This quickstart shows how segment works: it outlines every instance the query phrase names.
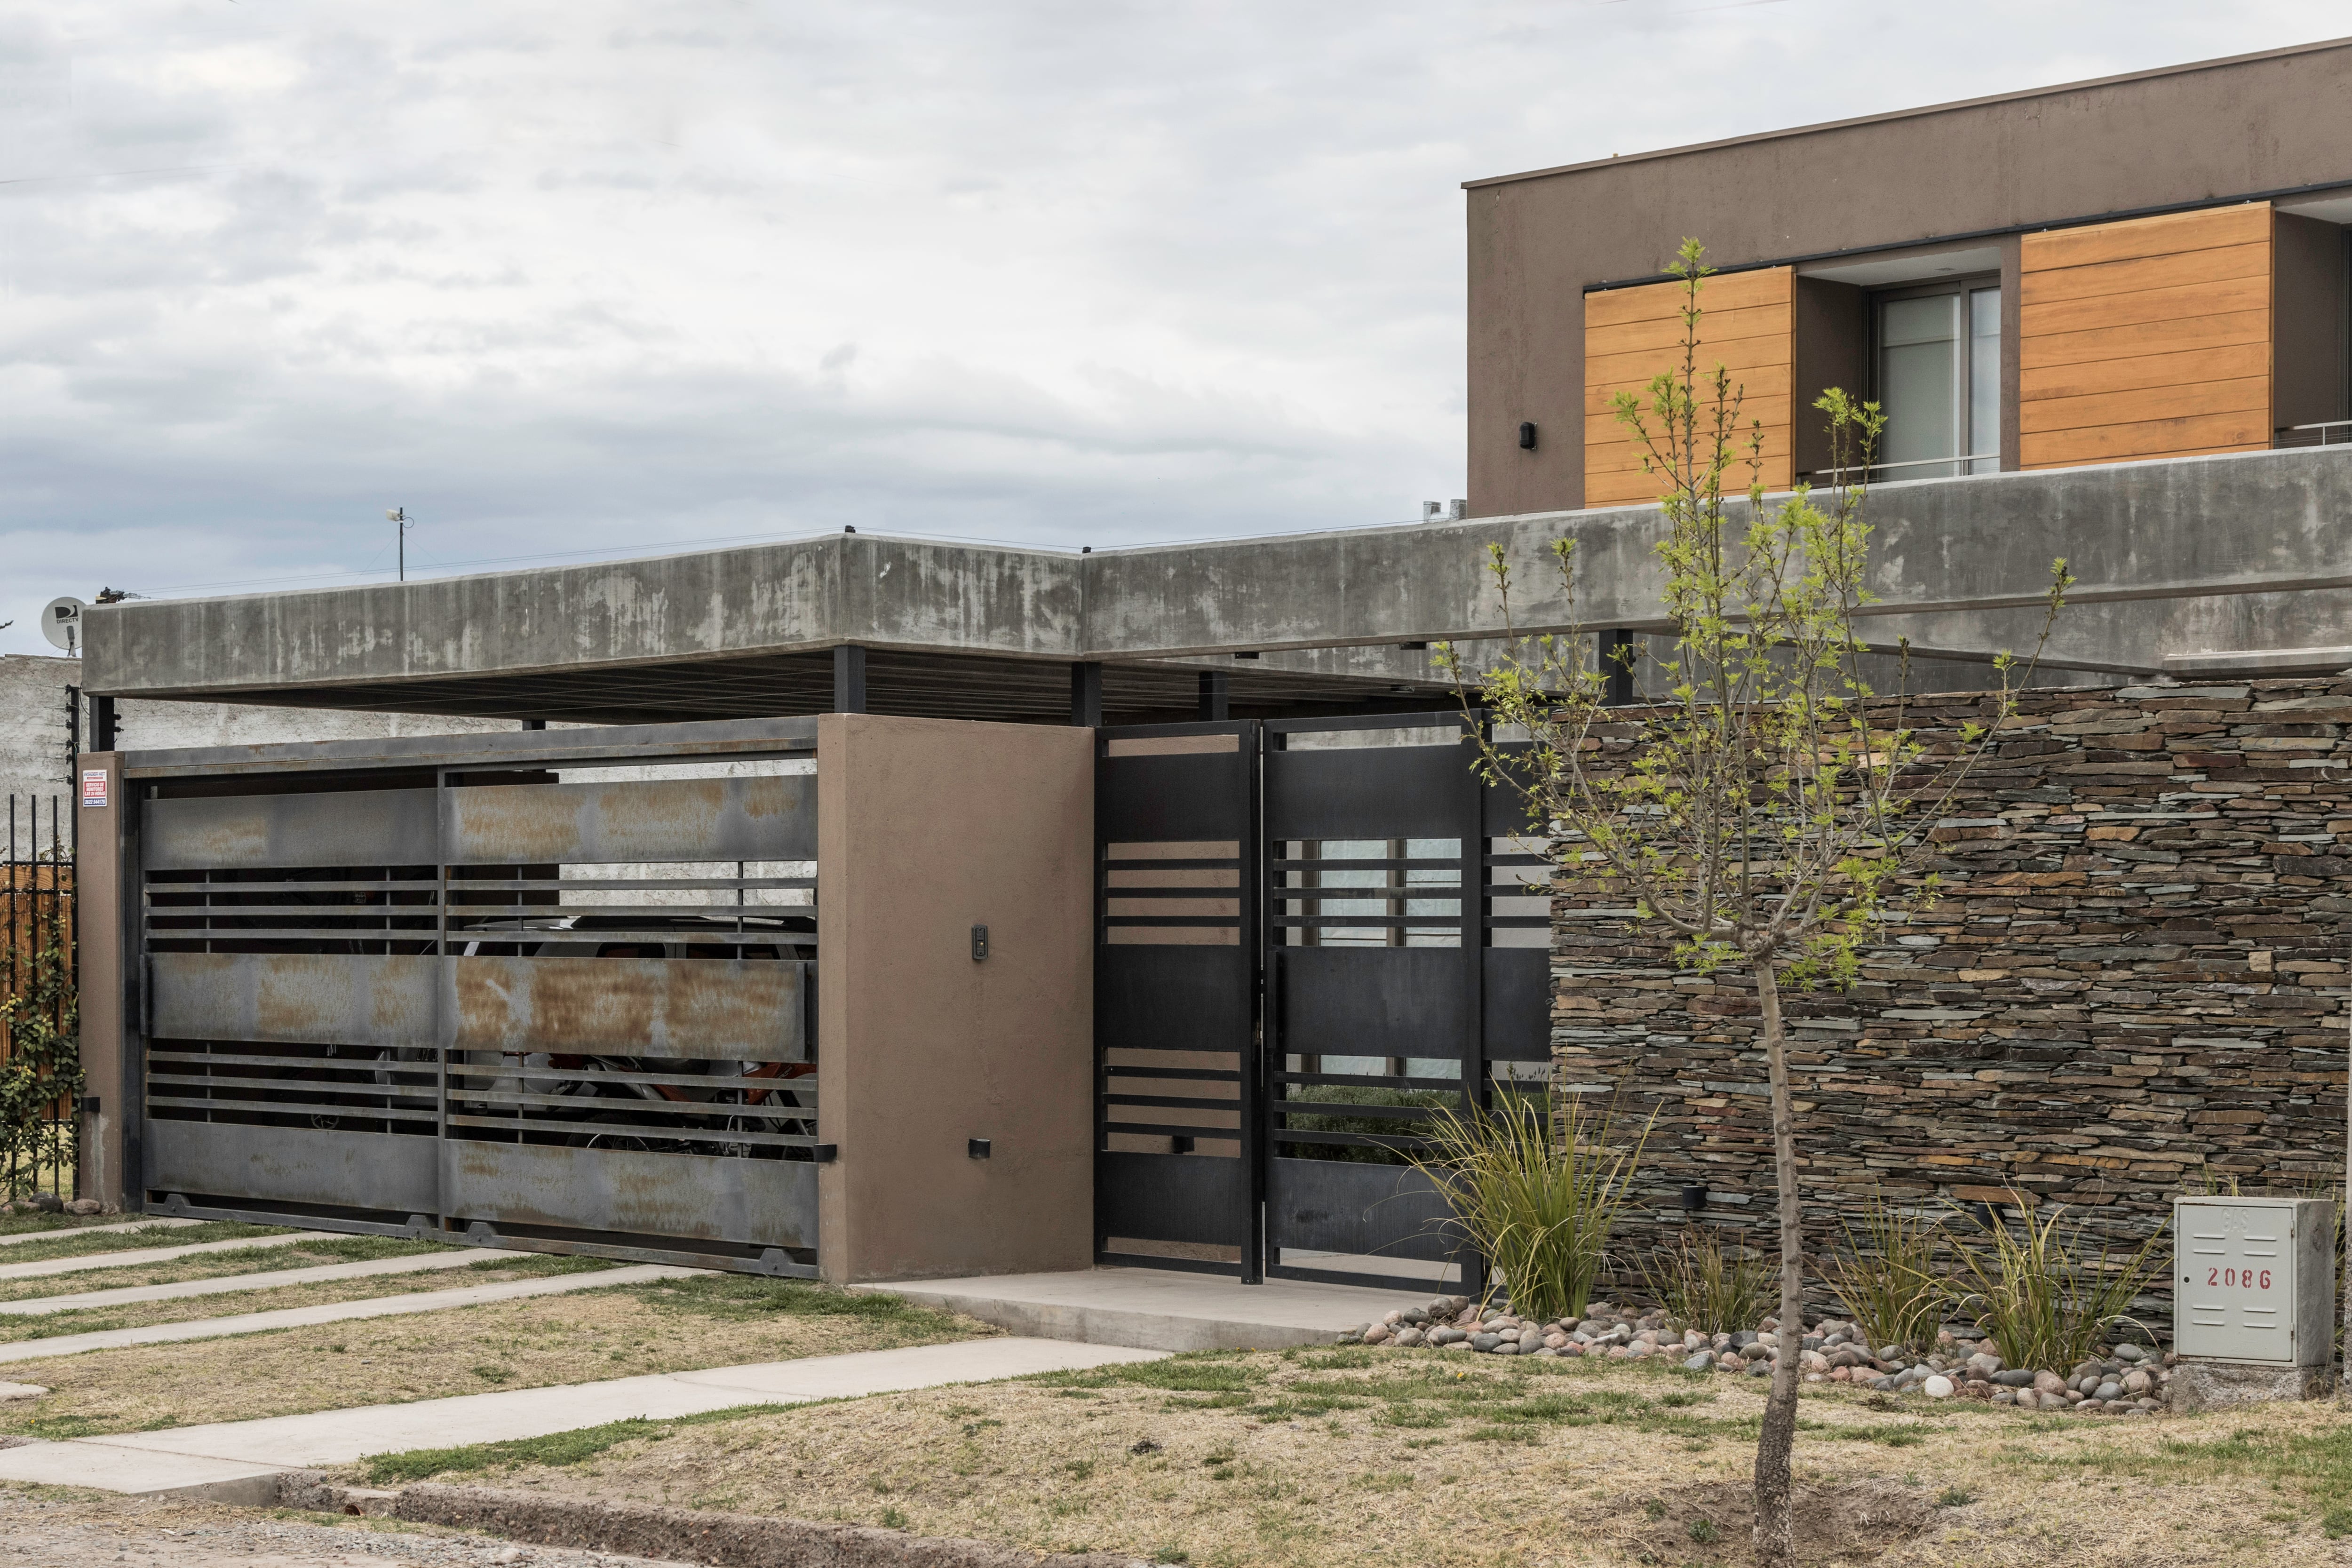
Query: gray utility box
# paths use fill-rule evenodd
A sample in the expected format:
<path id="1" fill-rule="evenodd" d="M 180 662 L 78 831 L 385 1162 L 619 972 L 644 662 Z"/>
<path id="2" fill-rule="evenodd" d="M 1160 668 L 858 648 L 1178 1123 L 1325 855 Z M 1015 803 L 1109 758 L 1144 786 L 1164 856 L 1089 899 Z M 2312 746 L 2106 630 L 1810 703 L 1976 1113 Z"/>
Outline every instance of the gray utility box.
<path id="1" fill-rule="evenodd" d="M 2332 1200 L 2212 1196 L 2176 1199 L 2175 1349 L 2183 1358 L 2275 1366 L 2319 1366 L 2332 1361 L 2335 1331 L 2335 1205 Z"/>

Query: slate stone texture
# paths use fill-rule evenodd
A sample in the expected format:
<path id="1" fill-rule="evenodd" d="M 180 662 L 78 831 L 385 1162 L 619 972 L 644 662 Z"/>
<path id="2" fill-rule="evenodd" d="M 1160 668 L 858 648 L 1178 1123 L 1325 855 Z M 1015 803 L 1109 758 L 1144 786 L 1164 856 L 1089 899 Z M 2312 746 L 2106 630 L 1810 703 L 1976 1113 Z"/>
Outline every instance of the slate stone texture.
<path id="1" fill-rule="evenodd" d="M 1854 992 L 1787 993 L 1810 1246 L 1840 1239 L 1839 1221 L 1877 1192 L 1900 1204 L 2063 1203 L 2113 1245 L 2137 1244 L 2165 1218 L 2175 1194 L 2235 1180 L 2242 1190 L 2323 1191 L 2344 1174 L 2347 1046 L 2346 921 L 2352 909 L 2352 680 L 2305 679 L 2032 691 L 1931 832 L 1939 897 L 1872 950 Z M 1643 928 L 1604 887 L 1555 883 L 1553 1053 L 1561 1085 L 1616 1096 L 1621 1114 L 1656 1118 L 1619 1251 L 1629 1258 L 1685 1225 L 1680 1189 L 1704 1184 L 1711 1194 L 1701 1218 L 1769 1250 L 1772 1201 L 1765 1077 L 1752 981 L 1741 972 L 1703 976 L 1675 969 L 1664 933 Z M 1939 748 L 1990 710 L 1981 695 L 1915 699 L 1910 720 Z"/>

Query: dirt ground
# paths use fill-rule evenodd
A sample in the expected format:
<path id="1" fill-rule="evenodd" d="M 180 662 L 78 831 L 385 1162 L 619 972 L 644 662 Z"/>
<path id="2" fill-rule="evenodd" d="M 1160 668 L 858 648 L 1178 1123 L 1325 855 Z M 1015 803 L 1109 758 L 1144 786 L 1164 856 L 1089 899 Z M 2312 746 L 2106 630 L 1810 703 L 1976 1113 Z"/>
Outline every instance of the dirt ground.
<path id="1" fill-rule="evenodd" d="M 0 1564 L 24 1564 L 27 1568 L 117 1568 L 134 1562 L 143 1568 L 210 1568 L 227 1563 L 245 1568 L 384 1568 L 393 1564 L 431 1564 L 445 1568 L 627 1568 L 651 1560 L 511 1543 L 499 1539 L 373 1520 L 330 1520 L 317 1516 L 137 1500 L 47 1489 L 32 1491 L 0 1488 Z"/>
<path id="2" fill-rule="evenodd" d="M 997 1332 L 982 1324 L 883 1296 L 855 1296 L 807 1285 L 739 1275 L 700 1276 L 402 1317 L 326 1324 L 208 1341 L 129 1348 L 8 1363 L 7 1378 L 49 1387 L 47 1396 L 0 1406 L 0 1432 L 61 1437 L 164 1427 L 935 1342 Z"/>
<path id="3" fill-rule="evenodd" d="M 606 1499 L 837 1520 L 1050 1550 L 1121 1552 L 1206 1568 L 1263 1563 L 1312 1567 L 1660 1564 L 1722 1568 L 1748 1562 L 1746 1489 L 1762 1394 L 1753 1383 L 1631 1365 L 1348 1350 L 1216 1355 L 854 1401 L 635 1435 L 569 1465 L 490 1459 L 447 1479 Z M 2030 1415 L 1958 1401 L 1930 1406 L 1843 1391 L 1807 1394 L 1800 1438 L 1801 1552 L 1807 1563 L 1982 1568 L 2169 1568 L 2172 1564 L 2319 1565 L 2352 1561 L 2329 1531 L 2352 1527 L 2329 1510 L 2352 1485 L 2352 1461 L 2337 1466 L 2335 1411 L 2311 1406 L 2195 1418 L 2125 1419 Z M 2308 1464 L 2264 1463 L 2301 1444 Z"/>

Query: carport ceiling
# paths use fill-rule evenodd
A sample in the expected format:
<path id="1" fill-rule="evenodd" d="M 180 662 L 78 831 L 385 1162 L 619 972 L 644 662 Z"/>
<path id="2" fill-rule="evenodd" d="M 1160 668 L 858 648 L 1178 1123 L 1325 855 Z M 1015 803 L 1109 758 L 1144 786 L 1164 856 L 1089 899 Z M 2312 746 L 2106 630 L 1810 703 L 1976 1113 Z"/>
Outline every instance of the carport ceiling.
<path id="1" fill-rule="evenodd" d="M 830 650 L 571 671 L 239 690 L 236 700 L 260 704 L 612 724 L 657 723 L 823 713 L 834 708 L 834 658 Z M 1008 721 L 1068 722 L 1071 701 L 1071 667 L 1057 662 L 876 650 L 867 653 L 867 712 Z M 1334 711 L 1423 710 L 1454 703 L 1451 688 L 1257 668 L 1252 660 L 1234 659 L 1229 673 L 1229 703 L 1234 717 L 1308 716 Z M 1109 723 L 1174 721 L 1197 716 L 1201 664 L 1106 665 L 1103 674 L 1104 718 Z"/>

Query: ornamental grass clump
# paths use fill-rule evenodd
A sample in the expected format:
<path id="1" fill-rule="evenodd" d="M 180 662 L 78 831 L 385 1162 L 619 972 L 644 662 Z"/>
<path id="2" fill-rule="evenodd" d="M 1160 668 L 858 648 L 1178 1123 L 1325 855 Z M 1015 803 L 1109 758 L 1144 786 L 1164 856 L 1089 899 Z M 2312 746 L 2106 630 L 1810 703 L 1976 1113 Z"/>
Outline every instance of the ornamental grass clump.
<path id="1" fill-rule="evenodd" d="M 2082 1224 L 2062 1228 L 2063 1205 L 2056 1205 L 2041 1220 L 2027 1211 L 2015 1230 L 1995 1219 L 1977 1243 L 1955 1235 L 1965 1279 L 1962 1310 L 1971 1310 L 2010 1366 L 2061 1370 L 2085 1361 L 2118 1323 L 2134 1322 L 2127 1311 L 2156 1268 L 2162 1226 L 2134 1253 L 2113 1256 L 2086 1237 Z"/>
<path id="2" fill-rule="evenodd" d="M 1548 1101 L 1507 1093 L 1487 1112 L 1439 1110 L 1431 1120 L 1427 1151 L 1412 1161 L 1433 1181 L 1452 1209 L 1450 1226 L 1499 1274 L 1518 1313 L 1538 1322 L 1583 1316 L 1605 1265 L 1612 1229 L 1638 1166 L 1649 1124 L 1629 1148 L 1617 1143 L 1615 1111 L 1592 1112 L 1575 1097 L 1554 1096 Z"/>
<path id="3" fill-rule="evenodd" d="M 1862 1331 L 1874 1353 L 1893 1346 L 1923 1352 L 1932 1346 L 1954 1291 L 1940 1265 L 1941 1230 L 1935 1219 L 1893 1208 L 1880 1194 L 1863 1210 L 1859 1227 L 1842 1220 L 1847 1244 L 1846 1254 L 1824 1257 L 1819 1270 L 1849 1317 Z"/>
<path id="4" fill-rule="evenodd" d="M 1772 1310 L 1779 1290 L 1777 1260 L 1738 1248 L 1727 1248 L 1718 1236 L 1709 1230 L 1696 1237 L 1686 1231 L 1674 1247 L 1640 1266 L 1645 1284 L 1673 1323 L 1710 1335 L 1751 1330 Z"/>

